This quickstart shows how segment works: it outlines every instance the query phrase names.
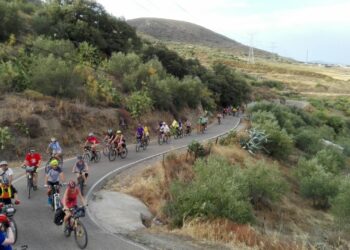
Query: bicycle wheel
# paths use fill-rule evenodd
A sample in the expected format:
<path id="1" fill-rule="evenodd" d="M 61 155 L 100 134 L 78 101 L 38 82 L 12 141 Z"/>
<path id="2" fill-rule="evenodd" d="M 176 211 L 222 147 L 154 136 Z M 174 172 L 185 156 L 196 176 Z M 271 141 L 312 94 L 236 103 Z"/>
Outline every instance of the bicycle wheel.
<path id="1" fill-rule="evenodd" d="M 78 181 L 77 181 L 82 195 L 84 195 L 84 179 L 81 175 L 79 178 L 78 176 Z"/>
<path id="2" fill-rule="evenodd" d="M 161 145 L 163 144 L 164 138 L 163 140 L 162 136 L 158 136 L 158 144 Z"/>
<path id="3" fill-rule="evenodd" d="M 10 226 L 13 232 L 14 236 L 14 243 L 12 244 L 15 244 L 17 240 L 18 236 L 18 232 L 16 223 L 14 219 L 15 218 L 9 218 L 10 224 Z"/>
<path id="4" fill-rule="evenodd" d="M 103 149 L 103 154 L 105 157 L 109 157 L 108 156 L 110 150 L 110 146 L 109 145 L 105 145 Z"/>
<path id="5" fill-rule="evenodd" d="M 113 149 L 109 151 L 108 159 L 111 161 L 114 161 L 116 159 L 117 153 L 116 149 L 113 148 Z"/>
<path id="6" fill-rule="evenodd" d="M 97 163 L 100 161 L 101 157 L 101 152 L 100 151 L 96 151 L 95 153 L 94 162 Z"/>
<path id="7" fill-rule="evenodd" d="M 137 153 L 138 151 L 139 153 L 140 149 L 141 144 L 138 140 L 135 147 Z"/>
<path id="8" fill-rule="evenodd" d="M 84 225 L 78 220 L 76 223 L 76 226 L 74 230 L 74 236 L 76 243 L 80 249 L 85 249 L 88 243 L 88 237 L 86 229 Z"/>
<path id="9" fill-rule="evenodd" d="M 31 191 L 33 187 L 33 179 L 29 177 L 29 173 L 27 176 L 27 185 L 28 199 L 30 199 L 31 195 Z"/>
<path id="10" fill-rule="evenodd" d="M 89 152 L 85 152 L 83 155 L 83 160 L 86 162 L 90 162 L 91 158 L 90 153 Z"/>
<path id="11" fill-rule="evenodd" d="M 125 159 L 127 157 L 128 151 L 126 147 L 125 148 L 124 147 L 120 153 L 120 155 L 121 159 Z"/>

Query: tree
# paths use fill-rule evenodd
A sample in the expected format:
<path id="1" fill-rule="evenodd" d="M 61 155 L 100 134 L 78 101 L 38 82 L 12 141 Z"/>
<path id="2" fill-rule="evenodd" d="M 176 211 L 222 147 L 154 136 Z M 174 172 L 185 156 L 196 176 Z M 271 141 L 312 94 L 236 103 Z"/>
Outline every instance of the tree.
<path id="1" fill-rule="evenodd" d="M 136 91 L 131 94 L 127 99 L 126 105 L 128 110 L 132 113 L 131 114 L 134 118 L 138 118 L 143 114 L 147 113 L 151 110 L 153 105 L 152 100 L 149 96 L 147 92 L 141 91 Z"/>

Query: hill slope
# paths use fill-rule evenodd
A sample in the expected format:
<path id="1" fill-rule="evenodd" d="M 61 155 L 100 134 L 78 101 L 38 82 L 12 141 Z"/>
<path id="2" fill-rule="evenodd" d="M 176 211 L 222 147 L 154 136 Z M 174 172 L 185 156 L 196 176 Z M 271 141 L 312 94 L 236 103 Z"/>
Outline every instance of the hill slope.
<path id="1" fill-rule="evenodd" d="M 163 41 L 168 41 L 184 43 L 196 44 L 223 49 L 226 49 L 238 56 L 247 56 L 249 49 L 249 47 L 203 27 L 192 23 L 181 21 L 158 18 L 139 18 L 127 20 L 127 23 L 135 28 L 139 32 Z M 274 54 L 258 49 L 254 51 L 258 57 L 270 58 Z"/>

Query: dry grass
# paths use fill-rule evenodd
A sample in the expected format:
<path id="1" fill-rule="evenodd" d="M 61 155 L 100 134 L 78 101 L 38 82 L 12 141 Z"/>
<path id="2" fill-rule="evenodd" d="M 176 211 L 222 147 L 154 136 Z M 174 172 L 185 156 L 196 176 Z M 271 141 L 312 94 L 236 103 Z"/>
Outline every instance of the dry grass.
<path id="1" fill-rule="evenodd" d="M 281 250 L 304 249 L 302 245 L 291 241 L 280 241 L 277 237 L 264 235 L 249 225 L 240 225 L 226 219 L 207 220 L 207 219 L 198 218 L 193 220 L 185 222 L 183 228 L 173 230 L 174 233 L 184 235 L 189 235 L 194 238 L 200 240 L 205 240 L 220 243 L 224 243 L 232 248 L 237 248 L 237 245 L 243 247 L 241 248 L 248 247 L 251 249 L 272 250 Z"/>

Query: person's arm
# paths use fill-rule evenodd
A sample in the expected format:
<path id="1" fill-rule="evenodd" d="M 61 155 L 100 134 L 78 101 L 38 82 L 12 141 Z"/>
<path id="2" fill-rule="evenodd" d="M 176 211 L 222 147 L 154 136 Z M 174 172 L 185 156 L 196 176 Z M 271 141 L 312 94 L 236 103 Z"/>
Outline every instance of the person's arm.
<path id="1" fill-rule="evenodd" d="M 86 202 L 84 198 L 81 193 L 80 189 L 76 189 L 78 190 L 78 196 L 79 196 L 81 201 L 84 207 L 85 205 L 86 207 Z"/>
<path id="2" fill-rule="evenodd" d="M 66 182 L 65 181 L 65 177 L 63 172 L 61 172 L 59 176 L 61 180 L 62 183 Z"/>
<path id="3" fill-rule="evenodd" d="M 48 174 L 46 174 L 45 177 L 45 185 L 48 185 Z"/>
<path id="4" fill-rule="evenodd" d="M 89 167 L 87 163 L 85 163 L 85 169 L 87 173 L 89 171 Z"/>
<path id="5" fill-rule="evenodd" d="M 7 236 L 3 242 L 2 241 L 2 245 L 10 245 L 14 244 L 14 235 L 11 227 L 8 227 L 7 232 Z"/>
<path id="6" fill-rule="evenodd" d="M 11 174 L 8 176 L 9 180 L 9 184 L 11 187 L 13 179 L 13 174 Z"/>
<path id="7" fill-rule="evenodd" d="M 75 173 L 76 167 L 76 162 L 73 166 L 72 171 L 72 173 Z"/>
<path id="8" fill-rule="evenodd" d="M 67 188 L 64 193 L 62 201 L 62 206 L 63 204 L 64 209 L 67 209 L 66 203 L 68 190 Z"/>
<path id="9" fill-rule="evenodd" d="M 46 151 L 46 153 L 49 153 L 49 148 L 50 150 L 51 143 L 50 143 L 47 148 Z"/>
<path id="10" fill-rule="evenodd" d="M 88 140 L 86 140 L 84 144 L 84 147 L 87 146 L 88 142 Z"/>

